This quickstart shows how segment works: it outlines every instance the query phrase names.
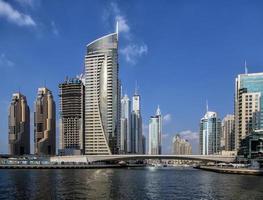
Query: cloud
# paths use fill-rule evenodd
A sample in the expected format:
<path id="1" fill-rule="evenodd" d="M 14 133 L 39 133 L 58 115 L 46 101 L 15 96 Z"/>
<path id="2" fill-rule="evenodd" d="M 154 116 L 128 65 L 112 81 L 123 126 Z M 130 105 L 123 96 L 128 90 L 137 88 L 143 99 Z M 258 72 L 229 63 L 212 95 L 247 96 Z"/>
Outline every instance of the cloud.
<path id="1" fill-rule="evenodd" d="M 163 121 L 166 122 L 170 122 L 172 118 L 171 114 L 167 113 L 169 114 L 164 115 L 163 117 Z"/>
<path id="2" fill-rule="evenodd" d="M 36 0 L 16 0 L 16 3 L 17 1 L 20 5 L 25 6 L 27 6 L 34 7 L 36 2 L 38 1 Z"/>
<path id="3" fill-rule="evenodd" d="M 10 22 L 15 24 L 19 26 L 32 26 L 32 27 L 36 26 L 36 22 L 32 19 L 30 15 L 24 14 L 15 9 L 8 3 L 2 0 L 0 0 L 0 17 L 4 18 Z"/>
<path id="4" fill-rule="evenodd" d="M 127 23 L 126 19 L 122 16 L 118 16 L 120 15 L 116 16 L 115 21 L 118 22 L 118 31 L 120 32 L 129 33 L 130 29 L 129 25 Z"/>
<path id="5" fill-rule="evenodd" d="M 52 33 L 57 36 L 59 35 L 59 32 L 55 22 L 53 21 L 51 21 L 51 23 Z"/>
<path id="6" fill-rule="evenodd" d="M 199 138 L 199 134 L 196 132 L 194 132 L 190 130 L 184 130 L 186 131 L 182 131 L 179 133 L 182 138 L 189 140 L 198 140 Z"/>
<path id="7" fill-rule="evenodd" d="M 129 33 L 130 31 L 130 27 L 127 22 L 127 20 L 124 15 L 122 15 L 120 10 L 117 4 L 118 3 L 112 2 L 111 2 L 110 6 L 110 10 L 112 13 L 115 19 L 115 23 L 118 22 L 119 33 L 123 32 L 124 33 Z"/>
<path id="8" fill-rule="evenodd" d="M 120 48 L 120 54 L 123 55 L 126 62 L 133 65 L 136 64 L 138 59 L 144 55 L 146 55 L 148 51 L 148 47 L 147 45 L 143 43 L 139 43 L 135 41 L 135 37 L 133 35 L 131 31 L 131 28 L 128 22 L 128 20 L 124 14 L 121 10 L 116 2 L 111 2 L 110 5 L 107 10 L 105 10 L 102 16 L 103 21 L 107 23 L 108 23 L 110 20 L 112 24 L 112 19 L 114 19 L 115 23 L 118 22 L 118 31 L 122 37 L 123 36 L 126 40 L 127 45 L 124 45 L 126 46 Z"/>
<path id="9" fill-rule="evenodd" d="M 132 64 L 136 64 L 138 57 L 140 57 L 146 54 L 147 54 L 148 50 L 148 49 L 147 45 L 143 44 L 143 45 L 134 44 L 130 44 L 125 47 L 121 49 L 120 50 L 120 54 L 124 55 L 126 61 Z"/>
<path id="10" fill-rule="evenodd" d="M 3 52 L 0 56 L 0 67 L 3 68 L 11 68 L 16 64 L 14 62 L 8 59 L 4 53 Z"/>

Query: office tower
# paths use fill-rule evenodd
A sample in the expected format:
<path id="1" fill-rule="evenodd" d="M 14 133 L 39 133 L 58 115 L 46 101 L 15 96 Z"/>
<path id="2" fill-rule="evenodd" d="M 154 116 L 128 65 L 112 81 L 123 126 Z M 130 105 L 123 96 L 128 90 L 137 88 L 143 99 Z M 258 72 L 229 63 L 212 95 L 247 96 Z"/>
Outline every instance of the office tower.
<path id="1" fill-rule="evenodd" d="M 192 154 L 192 147 L 190 143 L 186 140 L 182 138 L 181 138 L 179 134 L 177 134 L 177 135 L 173 137 L 172 146 L 172 154 L 177 155 L 188 155 Z"/>
<path id="2" fill-rule="evenodd" d="M 140 104 L 140 95 L 137 94 L 137 91 L 135 91 L 135 93 L 132 99 L 132 104 L 131 123 L 131 151 L 130 153 L 138 154 L 142 154 L 142 120 Z"/>
<path id="3" fill-rule="evenodd" d="M 78 78 L 74 78 L 66 79 L 64 83 L 59 84 L 60 108 L 60 151 L 67 155 L 77 154 L 78 155 L 83 153 L 83 148 L 84 126 L 84 85 L 80 77 L 76 77 Z"/>
<path id="4" fill-rule="evenodd" d="M 30 154 L 30 111 L 28 106 L 27 103 L 26 97 L 20 93 L 14 93 L 12 97 L 12 99 L 11 103 L 9 107 L 8 124 L 9 130 L 8 134 L 9 142 L 9 154 L 15 156 L 23 155 L 26 154 Z"/>
<path id="5" fill-rule="evenodd" d="M 35 154 L 40 155 L 55 155 L 56 153 L 56 126 L 55 101 L 54 103 L 52 92 L 48 89 L 44 87 L 42 88 L 38 88 L 38 94 L 35 102 L 34 123 L 34 130 Z"/>
<path id="6" fill-rule="evenodd" d="M 253 73 L 249 74 L 245 73 L 246 74 L 239 74 L 236 79 L 235 90 L 235 149 L 238 150 L 240 146 L 242 139 L 246 138 L 249 134 L 253 132 L 253 129 L 263 129 L 263 98 L 261 98 L 263 90 L 263 73 Z"/>
<path id="7" fill-rule="evenodd" d="M 84 133 L 85 154 L 92 155 L 106 155 L 119 153 L 120 123 L 120 84 L 118 76 L 119 72 L 118 59 L 118 31 L 115 32 L 97 39 L 87 45 L 87 52 L 85 58 L 85 135 Z"/>
<path id="8" fill-rule="evenodd" d="M 130 115 L 131 117 L 130 105 L 131 103 L 129 98 L 126 94 L 122 97 L 121 102 L 121 124 L 120 143 L 120 153 L 123 154 L 124 154 L 131 151 L 131 136 Z"/>
<path id="9" fill-rule="evenodd" d="M 235 147 L 234 140 L 235 135 L 234 132 L 234 126 L 235 122 L 234 119 L 234 115 L 226 115 L 222 121 L 222 137 L 224 140 L 224 150 L 229 151 L 233 151 Z"/>
<path id="10" fill-rule="evenodd" d="M 221 129 L 221 121 L 218 117 L 216 112 L 213 112 L 207 111 L 204 117 L 201 119 L 200 124 L 200 135 L 199 139 L 200 149 L 200 154 L 203 155 L 208 155 L 215 154 L 219 153 L 220 149 Z"/>
<path id="11" fill-rule="evenodd" d="M 151 116 L 149 124 L 149 154 L 154 155 L 160 155 L 161 153 L 161 146 L 162 128 L 162 123 L 161 112 L 158 105 L 158 107 L 155 116 Z"/>

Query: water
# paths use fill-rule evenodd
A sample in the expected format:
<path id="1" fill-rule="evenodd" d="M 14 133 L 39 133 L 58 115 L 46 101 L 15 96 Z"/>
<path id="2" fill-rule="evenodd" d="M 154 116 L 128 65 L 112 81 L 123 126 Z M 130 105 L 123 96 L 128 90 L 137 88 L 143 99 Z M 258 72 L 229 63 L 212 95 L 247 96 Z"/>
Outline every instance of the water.
<path id="1" fill-rule="evenodd" d="M 133 199 L 235 199 L 233 200 L 242 199 L 246 200 L 259 199 L 263 199 L 263 177 L 257 176 L 221 174 L 192 169 L 170 169 L 166 168 L 160 169 L 154 169 L 138 168 L 136 169 L 94 169 L 34 170 L 23 169 L 17 170 L 0 170 L 0 199 L 115 199 L 122 199 L 126 200 Z"/>

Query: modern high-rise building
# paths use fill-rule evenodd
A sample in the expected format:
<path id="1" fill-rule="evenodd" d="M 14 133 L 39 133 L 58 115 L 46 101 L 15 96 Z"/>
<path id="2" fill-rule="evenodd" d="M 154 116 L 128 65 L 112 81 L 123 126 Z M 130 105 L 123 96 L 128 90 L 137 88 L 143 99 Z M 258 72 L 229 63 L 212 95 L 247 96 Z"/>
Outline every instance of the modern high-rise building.
<path id="1" fill-rule="evenodd" d="M 138 154 L 142 154 L 143 149 L 142 148 L 142 120 L 140 104 L 140 96 L 136 91 L 132 99 L 132 104 L 131 123 L 131 152 L 128 153 Z"/>
<path id="2" fill-rule="evenodd" d="M 158 105 L 158 107 L 155 116 L 151 116 L 149 124 L 149 154 L 152 155 L 159 155 L 162 153 L 161 150 L 161 146 L 162 128 L 162 121 L 161 112 Z"/>
<path id="3" fill-rule="evenodd" d="M 177 155 L 191 155 L 192 153 L 192 147 L 190 143 L 186 140 L 182 138 L 181 138 L 179 134 L 177 134 L 174 138 L 173 136 L 172 147 L 172 154 Z"/>
<path id="4" fill-rule="evenodd" d="M 131 103 L 129 98 L 126 94 L 122 97 L 121 102 L 121 123 L 120 142 L 120 153 L 123 154 L 128 153 L 126 152 L 131 152 L 131 121 L 130 123 L 131 112 L 130 107 Z"/>
<path id="5" fill-rule="evenodd" d="M 55 110 L 56 112 L 55 104 L 52 93 L 50 90 L 45 87 L 41 88 L 38 88 L 38 94 L 35 102 L 34 123 L 34 134 L 35 150 L 35 154 L 40 155 L 55 155 L 56 153 L 56 115 Z"/>
<path id="6" fill-rule="evenodd" d="M 263 129 L 263 98 L 261 98 L 263 90 L 263 73 L 247 73 L 243 74 L 239 74 L 236 79 L 235 90 L 235 149 L 238 150 L 240 146 L 242 139 L 243 139 L 255 130 L 259 129 Z"/>
<path id="7" fill-rule="evenodd" d="M 102 155 L 117 154 L 119 153 L 120 115 L 120 89 L 118 57 L 118 31 L 107 35 L 95 40 L 87 45 L 87 50 L 85 58 L 85 135 L 84 133 L 85 154 L 92 155 Z"/>
<path id="8" fill-rule="evenodd" d="M 9 142 L 9 154 L 12 155 L 17 156 L 26 154 L 30 154 L 30 112 L 28 104 L 27 106 L 27 101 L 25 96 L 20 93 L 14 93 L 12 97 L 12 99 L 11 103 L 9 107 L 8 124 L 9 130 L 8 134 Z"/>
<path id="9" fill-rule="evenodd" d="M 60 151 L 67 155 L 76 154 L 83 154 L 84 128 L 84 85 L 80 77 L 76 77 L 78 78 L 73 78 L 67 79 L 62 83 L 58 85 L 60 90 L 59 94 L 60 100 L 60 148 L 59 146 Z"/>
<path id="10" fill-rule="evenodd" d="M 230 114 L 224 117 L 222 121 L 222 134 L 221 138 L 223 138 L 224 142 L 224 150 L 229 151 L 233 151 L 235 149 L 235 145 L 234 138 L 235 140 L 234 127 L 235 122 L 234 119 L 234 115 L 230 115 Z"/>
<path id="11" fill-rule="evenodd" d="M 200 136 L 199 134 L 200 154 L 203 155 L 208 155 L 215 154 L 219 153 L 220 149 L 221 131 L 221 121 L 218 117 L 216 112 L 213 112 L 207 111 L 204 117 L 201 119 L 200 124 Z"/>

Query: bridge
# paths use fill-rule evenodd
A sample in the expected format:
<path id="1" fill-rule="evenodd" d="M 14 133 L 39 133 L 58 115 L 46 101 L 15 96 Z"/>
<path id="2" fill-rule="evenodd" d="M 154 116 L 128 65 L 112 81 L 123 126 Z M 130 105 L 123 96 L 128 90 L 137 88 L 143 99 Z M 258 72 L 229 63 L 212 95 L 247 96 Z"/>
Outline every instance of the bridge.
<path id="1" fill-rule="evenodd" d="M 228 163 L 235 162 L 236 158 L 235 156 L 212 155 L 141 155 L 137 154 L 133 155 L 127 155 L 123 154 L 125 155 L 91 155 L 71 156 L 55 156 L 50 158 L 50 161 L 59 163 L 64 162 L 64 163 L 71 162 L 87 162 L 91 163 L 95 162 L 114 161 L 120 161 L 137 160 L 156 159 L 160 159 L 181 160 L 193 160 L 197 161 L 216 162 L 221 162 Z"/>

